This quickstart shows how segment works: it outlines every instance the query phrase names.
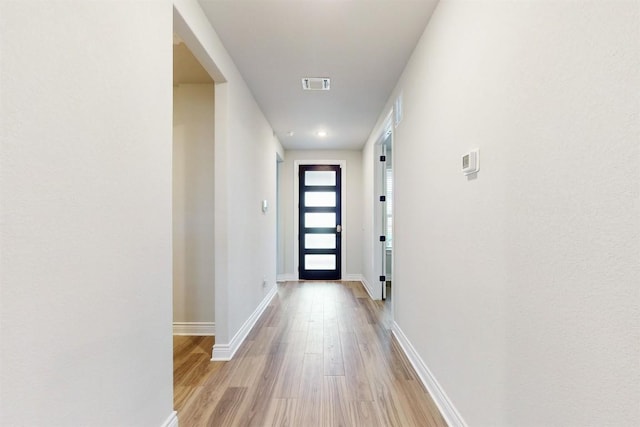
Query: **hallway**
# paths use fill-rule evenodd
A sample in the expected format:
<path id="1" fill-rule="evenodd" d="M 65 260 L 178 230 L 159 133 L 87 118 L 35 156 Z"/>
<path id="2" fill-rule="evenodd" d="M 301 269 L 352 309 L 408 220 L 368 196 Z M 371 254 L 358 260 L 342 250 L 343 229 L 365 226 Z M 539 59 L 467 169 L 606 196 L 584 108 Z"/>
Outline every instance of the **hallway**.
<path id="1" fill-rule="evenodd" d="M 370 300 L 360 282 L 290 282 L 279 285 L 277 294 L 231 362 L 208 362 L 211 339 L 200 337 L 175 337 L 174 362 L 175 405 L 181 426 L 268 426 L 277 425 L 302 426 L 446 426 L 437 408 L 420 383 L 415 373 L 389 330 L 390 315 L 383 302 Z"/>

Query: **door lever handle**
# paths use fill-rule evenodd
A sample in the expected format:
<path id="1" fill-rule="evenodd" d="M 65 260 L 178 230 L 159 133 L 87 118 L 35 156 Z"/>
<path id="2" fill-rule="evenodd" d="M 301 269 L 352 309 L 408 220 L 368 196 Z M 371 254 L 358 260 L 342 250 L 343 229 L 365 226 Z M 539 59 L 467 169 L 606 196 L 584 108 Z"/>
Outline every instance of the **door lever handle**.
<path id="1" fill-rule="evenodd" d="M 342 229 L 341 225 L 337 225 L 336 228 L 336 232 L 340 233 L 342 230 Z"/>

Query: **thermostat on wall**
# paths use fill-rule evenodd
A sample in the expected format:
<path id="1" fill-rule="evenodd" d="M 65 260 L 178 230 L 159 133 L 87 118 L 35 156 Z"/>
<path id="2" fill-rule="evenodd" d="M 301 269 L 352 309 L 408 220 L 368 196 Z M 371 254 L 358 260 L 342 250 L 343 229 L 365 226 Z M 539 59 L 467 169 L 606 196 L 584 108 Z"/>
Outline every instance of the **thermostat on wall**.
<path id="1" fill-rule="evenodd" d="M 465 154 L 462 158 L 462 171 L 464 175 L 469 175 L 475 173 L 479 171 L 479 150 L 477 149 Z"/>

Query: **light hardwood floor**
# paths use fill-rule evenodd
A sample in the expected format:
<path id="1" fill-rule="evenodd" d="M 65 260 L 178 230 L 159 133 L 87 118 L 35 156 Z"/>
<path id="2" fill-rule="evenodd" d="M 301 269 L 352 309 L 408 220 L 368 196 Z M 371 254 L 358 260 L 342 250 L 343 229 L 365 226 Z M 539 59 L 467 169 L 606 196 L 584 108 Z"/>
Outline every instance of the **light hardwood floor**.
<path id="1" fill-rule="evenodd" d="M 174 337 L 174 403 L 181 427 L 210 426 L 285 426 L 304 427 L 327 426 L 447 426 L 436 406 L 426 392 L 389 329 L 390 318 L 384 303 L 370 300 L 360 282 L 291 282 L 278 285 L 278 293 L 231 362 L 209 362 L 214 337 Z"/>

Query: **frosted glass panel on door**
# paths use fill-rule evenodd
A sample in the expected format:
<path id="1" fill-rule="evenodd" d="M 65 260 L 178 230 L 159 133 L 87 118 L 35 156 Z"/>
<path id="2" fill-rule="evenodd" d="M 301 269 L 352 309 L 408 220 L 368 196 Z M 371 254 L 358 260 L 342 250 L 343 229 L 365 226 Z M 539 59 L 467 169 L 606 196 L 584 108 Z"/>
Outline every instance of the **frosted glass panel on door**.
<path id="1" fill-rule="evenodd" d="M 305 200 L 304 202 L 306 207 L 336 207 L 336 192 L 305 192 Z"/>
<path id="2" fill-rule="evenodd" d="M 305 171 L 305 186 L 336 186 L 336 171 Z"/>
<path id="3" fill-rule="evenodd" d="M 310 249 L 336 249 L 336 234 L 305 234 L 305 248 Z"/>
<path id="4" fill-rule="evenodd" d="M 336 255 L 305 255 L 305 270 L 335 270 L 336 266 Z"/>
<path id="5" fill-rule="evenodd" d="M 322 227 L 335 228 L 336 226 L 336 214 L 332 212 L 333 213 L 326 213 L 305 213 L 305 227 L 308 228 L 324 228 Z"/>

